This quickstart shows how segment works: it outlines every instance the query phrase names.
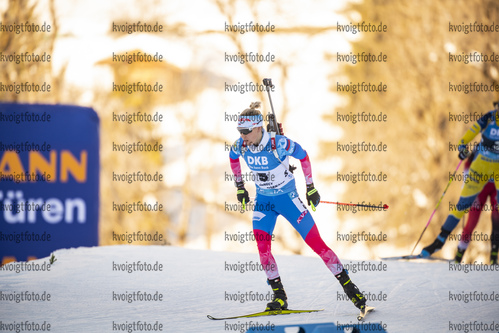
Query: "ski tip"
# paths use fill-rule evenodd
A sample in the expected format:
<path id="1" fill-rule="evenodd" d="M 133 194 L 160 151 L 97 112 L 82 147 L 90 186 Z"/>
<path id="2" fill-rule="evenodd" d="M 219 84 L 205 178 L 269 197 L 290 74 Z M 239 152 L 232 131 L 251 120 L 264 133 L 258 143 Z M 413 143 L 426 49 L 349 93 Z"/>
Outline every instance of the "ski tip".
<path id="1" fill-rule="evenodd" d="M 210 315 L 207 315 L 207 318 L 213 320 L 225 320 L 241 318 L 246 318 L 264 316 L 278 315 L 282 315 L 296 313 L 304 313 L 315 312 L 324 311 L 324 309 L 304 310 L 293 310 L 288 309 L 284 310 L 278 310 L 264 311 L 250 314 L 234 316 L 230 317 L 214 317 Z"/>
<path id="2" fill-rule="evenodd" d="M 406 255 L 402 256 L 386 257 L 380 257 L 381 260 L 402 260 L 419 259 L 428 259 L 423 257 L 422 258 L 421 254 L 416 254 L 418 255 Z"/>
<path id="3" fill-rule="evenodd" d="M 208 318 L 212 320 L 216 320 L 218 319 L 210 315 L 207 315 L 207 319 Z"/>

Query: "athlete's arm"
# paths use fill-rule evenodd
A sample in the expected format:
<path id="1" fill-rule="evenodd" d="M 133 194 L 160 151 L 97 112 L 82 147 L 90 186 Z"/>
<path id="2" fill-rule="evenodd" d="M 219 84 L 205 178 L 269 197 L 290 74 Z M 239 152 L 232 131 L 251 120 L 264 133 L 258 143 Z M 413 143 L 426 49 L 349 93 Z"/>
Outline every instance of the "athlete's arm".
<path id="1" fill-rule="evenodd" d="M 307 203 L 315 212 L 315 208 L 320 202 L 320 196 L 318 192 L 315 188 L 313 183 L 312 172 L 311 164 L 307 153 L 298 143 L 294 142 L 287 138 L 284 137 L 279 140 L 279 147 L 284 150 L 284 154 L 288 155 L 300 160 L 300 161 L 305 178 L 307 187 Z"/>
<path id="2" fill-rule="evenodd" d="M 237 189 L 237 199 L 242 205 L 243 211 L 245 208 L 245 204 L 250 202 L 249 194 L 247 190 L 246 190 L 244 186 L 244 182 L 242 178 L 241 167 L 239 160 L 239 155 L 240 157 L 239 151 L 237 148 L 237 140 L 236 143 L 233 145 L 229 154 L 230 163 L 232 171 L 235 177 L 235 185 Z"/>
<path id="3" fill-rule="evenodd" d="M 291 156 L 295 158 L 300 160 L 301 165 L 305 178 L 307 186 L 308 185 L 313 183 L 312 173 L 312 169 L 308 154 L 307 153 L 298 143 L 294 142 L 294 150 Z"/>
<path id="4" fill-rule="evenodd" d="M 491 120 L 495 121 L 493 117 L 494 112 L 488 112 L 479 119 L 473 125 L 464 135 L 459 142 L 460 145 L 466 145 L 472 141 L 476 136 L 479 133 L 484 129 Z"/>
<path id="5" fill-rule="evenodd" d="M 482 129 L 482 128 L 477 122 L 466 132 L 459 142 L 460 145 L 466 145 L 473 140 L 476 136 Z"/>
<path id="6" fill-rule="evenodd" d="M 229 155 L 231 169 L 235 177 L 235 182 L 237 183 L 242 182 L 242 178 L 241 165 L 239 160 L 239 156 L 240 156 L 237 151 L 236 144 L 234 144 L 231 148 Z"/>

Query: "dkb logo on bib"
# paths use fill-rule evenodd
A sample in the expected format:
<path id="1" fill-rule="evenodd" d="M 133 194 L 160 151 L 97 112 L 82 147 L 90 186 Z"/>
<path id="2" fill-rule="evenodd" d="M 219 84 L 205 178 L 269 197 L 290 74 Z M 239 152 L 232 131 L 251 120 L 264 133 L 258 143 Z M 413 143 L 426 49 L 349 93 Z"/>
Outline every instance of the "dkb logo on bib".
<path id="1" fill-rule="evenodd" d="M 248 164 L 257 165 L 268 165 L 268 160 L 266 156 L 259 156 L 251 157 L 253 156 L 248 156 Z"/>

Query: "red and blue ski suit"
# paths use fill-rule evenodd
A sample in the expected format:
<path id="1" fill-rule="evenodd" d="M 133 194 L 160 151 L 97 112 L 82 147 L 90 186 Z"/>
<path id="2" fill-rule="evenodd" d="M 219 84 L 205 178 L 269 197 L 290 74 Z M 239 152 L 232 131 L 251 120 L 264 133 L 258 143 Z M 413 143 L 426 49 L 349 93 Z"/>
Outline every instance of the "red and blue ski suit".
<path id="1" fill-rule="evenodd" d="M 231 167 L 237 182 L 242 179 L 241 169 L 239 158 L 242 157 L 252 172 L 256 187 L 255 207 L 253 217 L 253 230 L 257 244 L 261 263 L 269 280 L 279 277 L 278 269 L 274 258 L 271 252 L 271 239 L 278 215 L 283 215 L 299 233 L 304 240 L 321 258 L 332 273 L 336 275 L 342 271 L 343 267 L 338 257 L 323 241 L 312 216 L 309 211 L 300 199 L 296 189 L 294 176 L 289 170 L 289 156 L 300 160 L 307 184 L 312 184 L 312 172 L 310 162 L 306 151 L 297 143 L 284 136 L 276 135 L 276 148 L 278 159 L 275 155 L 271 145 L 270 134 L 263 130 L 260 144 L 256 146 L 244 147 L 242 138 L 238 139 L 232 147 L 229 155 Z"/>

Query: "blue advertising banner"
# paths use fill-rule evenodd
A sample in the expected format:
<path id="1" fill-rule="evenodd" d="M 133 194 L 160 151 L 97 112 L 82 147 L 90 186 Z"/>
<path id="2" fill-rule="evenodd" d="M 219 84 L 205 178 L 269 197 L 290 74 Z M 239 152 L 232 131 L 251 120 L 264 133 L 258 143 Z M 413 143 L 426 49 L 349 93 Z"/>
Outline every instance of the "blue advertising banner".
<path id="1" fill-rule="evenodd" d="M 49 256 L 55 249 L 83 246 L 98 246 L 99 188 L 99 119 L 95 111 L 90 108 L 62 105 L 12 104 L 0 103 L 0 257 L 3 263 L 11 261 L 22 261 Z"/>

